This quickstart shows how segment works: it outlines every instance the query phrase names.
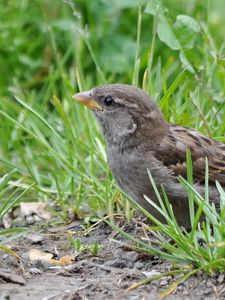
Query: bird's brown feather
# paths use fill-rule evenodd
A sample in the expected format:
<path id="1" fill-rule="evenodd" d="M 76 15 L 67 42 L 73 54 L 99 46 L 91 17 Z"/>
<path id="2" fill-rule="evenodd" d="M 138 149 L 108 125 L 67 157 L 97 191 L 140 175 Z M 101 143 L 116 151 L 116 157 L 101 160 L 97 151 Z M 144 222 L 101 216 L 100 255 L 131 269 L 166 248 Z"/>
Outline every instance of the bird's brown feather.
<path id="1" fill-rule="evenodd" d="M 193 177 L 196 182 L 203 183 L 205 179 L 205 159 L 207 156 L 209 168 L 209 182 L 214 184 L 217 179 L 222 185 L 225 184 L 225 144 L 212 139 L 206 137 L 202 135 L 198 132 L 190 128 L 174 125 L 169 125 L 169 132 L 161 142 L 158 150 L 156 154 L 159 160 L 170 169 L 172 170 L 175 176 L 181 175 L 186 178 L 186 151 L 188 147 L 191 151 L 193 167 Z"/>

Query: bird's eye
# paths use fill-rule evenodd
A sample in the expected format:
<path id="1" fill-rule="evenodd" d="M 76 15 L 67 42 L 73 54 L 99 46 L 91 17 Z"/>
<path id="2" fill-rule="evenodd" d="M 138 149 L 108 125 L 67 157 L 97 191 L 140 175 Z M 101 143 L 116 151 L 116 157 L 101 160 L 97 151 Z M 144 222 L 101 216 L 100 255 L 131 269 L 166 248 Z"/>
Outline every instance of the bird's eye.
<path id="1" fill-rule="evenodd" d="M 114 100 L 111 96 L 108 96 L 104 98 L 104 104 L 108 107 L 112 107 L 116 104 Z"/>

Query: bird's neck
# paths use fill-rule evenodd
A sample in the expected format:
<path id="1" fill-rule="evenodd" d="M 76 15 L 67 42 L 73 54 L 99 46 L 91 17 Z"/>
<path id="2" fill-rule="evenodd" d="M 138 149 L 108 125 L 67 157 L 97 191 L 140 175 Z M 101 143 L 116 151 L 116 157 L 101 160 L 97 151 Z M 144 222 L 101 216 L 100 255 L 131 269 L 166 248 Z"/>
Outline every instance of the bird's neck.
<path id="1" fill-rule="evenodd" d="M 118 148 L 118 152 L 128 151 L 132 151 L 132 149 L 137 148 L 135 149 L 142 148 L 142 149 L 148 147 L 148 150 L 157 150 L 157 149 L 163 138 L 167 135 L 169 130 L 168 128 L 168 124 L 166 124 L 163 119 L 163 122 L 159 124 L 152 124 L 152 123 L 147 126 L 147 125 L 138 127 L 136 131 L 130 133 L 130 134 L 122 136 L 119 136 L 115 138 L 109 135 L 108 135 L 106 139 L 108 148 L 110 147 L 114 147 Z"/>

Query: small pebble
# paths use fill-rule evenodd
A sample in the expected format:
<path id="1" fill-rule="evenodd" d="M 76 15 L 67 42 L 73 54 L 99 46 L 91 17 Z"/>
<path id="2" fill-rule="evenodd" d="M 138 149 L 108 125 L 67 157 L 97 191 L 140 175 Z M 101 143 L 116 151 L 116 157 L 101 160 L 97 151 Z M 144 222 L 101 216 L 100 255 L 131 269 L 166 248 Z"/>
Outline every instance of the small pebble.
<path id="1" fill-rule="evenodd" d="M 34 217 L 32 216 L 26 216 L 26 223 L 27 225 L 31 225 L 35 223 Z"/>
<path id="2" fill-rule="evenodd" d="M 137 261 L 134 265 L 134 266 L 136 269 L 140 269 L 140 270 L 144 267 L 144 263 L 143 263 L 139 261 Z"/>
<path id="3" fill-rule="evenodd" d="M 161 285 L 159 286 L 166 286 L 168 284 L 168 280 L 164 279 L 162 280 L 161 280 L 159 284 Z"/>
<path id="4" fill-rule="evenodd" d="M 134 251 L 130 251 L 128 252 L 124 252 L 123 255 L 123 259 L 126 259 L 132 262 L 136 262 L 138 258 L 138 253 Z"/>
<path id="5" fill-rule="evenodd" d="M 212 288 L 206 288 L 204 291 L 204 295 L 211 294 L 212 290 Z"/>
<path id="6" fill-rule="evenodd" d="M 12 220 L 9 214 L 7 213 L 3 216 L 2 221 L 3 224 L 5 229 L 8 229 L 12 227 Z"/>
<path id="7" fill-rule="evenodd" d="M 43 272 L 39 269 L 34 267 L 35 268 L 30 268 L 29 271 L 30 274 L 35 275 L 41 274 Z"/>
<path id="8" fill-rule="evenodd" d="M 143 271 L 142 274 L 143 274 L 147 277 L 150 278 L 148 277 L 153 277 L 157 276 L 161 274 L 160 272 L 154 269 L 150 271 Z"/>
<path id="9" fill-rule="evenodd" d="M 218 283 L 222 283 L 224 280 L 224 274 L 221 273 L 218 277 L 217 280 Z"/>
<path id="10" fill-rule="evenodd" d="M 127 265 L 127 261 L 122 259 L 117 259 L 113 260 L 110 260 L 103 264 L 106 266 L 118 268 L 123 268 L 130 267 Z"/>
<path id="11" fill-rule="evenodd" d="M 206 285 L 207 287 L 212 288 L 214 286 L 211 280 L 209 280 L 211 279 L 207 280 Z"/>
<path id="12" fill-rule="evenodd" d="M 28 236 L 26 237 L 28 241 L 29 241 L 33 244 L 39 244 L 43 242 L 43 235 L 39 234 L 28 234 L 30 235 L 26 235 Z"/>

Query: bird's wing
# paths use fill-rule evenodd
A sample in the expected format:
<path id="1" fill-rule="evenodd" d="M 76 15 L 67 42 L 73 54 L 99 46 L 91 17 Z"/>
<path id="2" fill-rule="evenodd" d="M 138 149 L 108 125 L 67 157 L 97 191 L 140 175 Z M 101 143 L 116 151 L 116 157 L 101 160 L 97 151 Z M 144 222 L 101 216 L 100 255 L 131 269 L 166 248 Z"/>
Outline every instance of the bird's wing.
<path id="1" fill-rule="evenodd" d="M 223 185 L 225 184 L 225 144 L 211 139 L 206 137 L 202 135 L 198 132 L 196 130 L 180 126 L 174 125 L 169 125 L 169 133 L 161 142 L 157 151 L 156 155 L 161 162 L 171 170 L 175 176 L 182 175 L 180 176 L 186 177 L 186 151 L 188 147 L 191 151 L 193 167 L 193 177 L 196 182 L 204 182 L 205 172 L 205 158 L 208 157 L 209 171 L 209 181 L 213 183 L 217 180 Z"/>

